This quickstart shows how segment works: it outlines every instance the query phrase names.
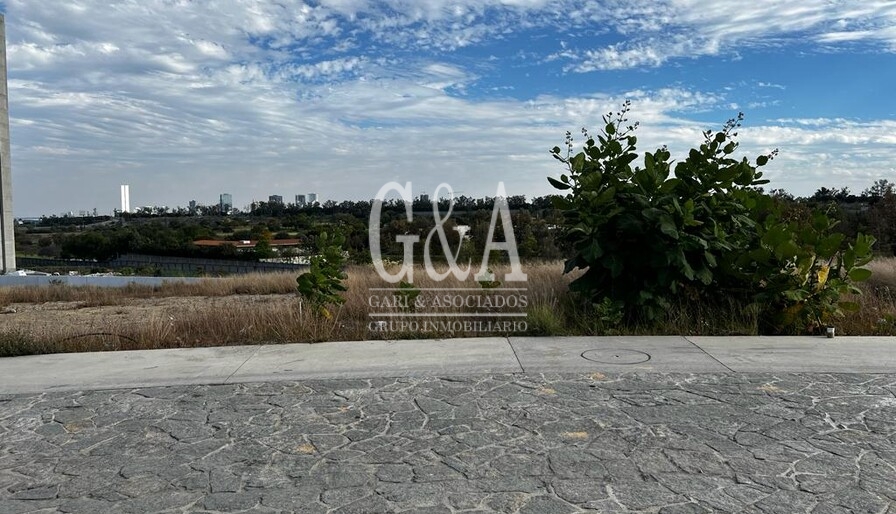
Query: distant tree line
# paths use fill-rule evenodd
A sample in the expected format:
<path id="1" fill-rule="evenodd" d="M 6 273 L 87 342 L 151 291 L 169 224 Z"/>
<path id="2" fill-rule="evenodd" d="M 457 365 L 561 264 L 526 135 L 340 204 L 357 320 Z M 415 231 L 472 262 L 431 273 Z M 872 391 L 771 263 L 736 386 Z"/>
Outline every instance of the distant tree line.
<path id="1" fill-rule="evenodd" d="M 186 215 L 181 208 L 168 213 L 144 211 L 125 214 L 115 218 L 46 217 L 37 225 L 20 228 L 21 249 L 47 257 L 107 260 L 125 253 L 212 258 L 260 258 L 273 256 L 266 242 L 276 239 L 301 239 L 298 253 L 311 254 L 319 235 L 324 232 L 342 234 L 351 262 L 370 262 L 368 225 L 371 209 L 370 201 L 328 202 L 320 205 L 302 207 L 264 202 L 255 203 L 249 212 L 227 215 Z M 550 196 L 527 201 L 522 195 L 508 198 L 515 235 L 522 258 L 531 259 L 556 259 L 561 256 L 553 235 L 559 219 L 551 204 Z M 461 258 L 478 260 L 484 247 L 494 205 L 494 198 L 473 198 L 462 196 L 455 200 L 451 217 L 445 220 L 442 228 L 448 237 L 452 255 L 458 252 Z M 409 233 L 420 234 L 421 242 L 414 247 L 417 257 L 422 255 L 424 238 L 435 228 L 431 203 L 418 200 L 412 204 L 413 220 L 407 221 L 404 203 L 397 201 L 387 201 L 382 208 L 383 257 L 400 260 L 403 255 L 402 247 L 395 243 L 396 236 Z M 250 240 L 262 242 L 256 252 L 237 252 L 234 246 L 198 247 L 193 242 L 200 239 L 233 241 Z M 437 261 L 450 250 L 440 248 L 439 237 L 434 237 L 431 254 Z M 444 199 L 437 202 L 442 213 L 448 213 L 449 201 Z M 459 225 L 468 227 L 464 234 L 454 229 Z M 500 229 L 495 238 L 503 239 Z"/>
<path id="2" fill-rule="evenodd" d="M 825 211 L 833 218 L 839 221 L 836 230 L 851 238 L 860 233 L 872 235 L 877 241 L 875 249 L 879 255 L 896 255 L 896 184 L 886 179 L 880 179 L 857 195 L 850 192 L 849 188 L 835 188 L 821 187 L 811 196 L 804 198 L 796 198 L 780 190 L 772 190 L 770 193 L 788 204 L 795 215 L 808 216 L 809 211 Z"/>
<path id="3" fill-rule="evenodd" d="M 18 245 L 28 253 L 52 257 L 106 260 L 127 253 L 192 257 L 253 259 L 272 256 L 272 252 L 263 243 L 258 252 L 237 252 L 233 246 L 201 248 L 192 243 L 199 239 L 268 241 L 274 239 L 297 238 L 303 240 L 298 253 L 310 253 L 320 232 L 335 230 L 342 234 L 352 262 L 366 262 L 370 260 L 368 230 L 371 201 L 328 201 L 322 204 L 302 207 L 291 204 L 255 202 L 249 211 L 225 216 L 216 213 L 217 206 L 208 209 L 198 205 L 194 215 L 182 207 L 166 212 L 146 210 L 122 215 L 118 218 L 49 216 L 33 226 L 19 227 Z M 823 211 L 840 222 L 836 229 L 850 238 L 861 232 L 877 238 L 876 252 L 889 255 L 896 253 L 896 184 L 882 178 L 857 195 L 845 188 L 822 187 L 809 197 L 796 197 L 778 188 L 768 192 L 785 205 L 791 216 L 808 218 L 812 212 Z M 507 198 L 520 255 L 525 259 L 555 260 L 564 255 L 558 229 L 564 223 L 550 195 L 531 199 L 518 195 Z M 449 251 L 464 260 L 478 260 L 482 255 L 494 205 L 494 198 L 460 197 L 455 198 L 452 214 L 443 227 L 452 249 L 442 249 L 437 237 L 433 238 L 431 256 L 438 260 Z M 386 201 L 382 207 L 381 232 L 384 258 L 400 260 L 404 251 L 394 238 L 403 234 L 420 234 L 421 240 L 414 248 L 416 257 L 422 258 L 424 238 L 435 228 L 431 203 L 418 198 L 412 204 L 413 220 L 407 221 L 404 203 L 397 200 Z M 441 214 L 448 212 L 449 200 L 437 200 Z M 458 226 L 469 227 L 462 242 Z M 496 239 L 504 239 L 499 230 Z"/>

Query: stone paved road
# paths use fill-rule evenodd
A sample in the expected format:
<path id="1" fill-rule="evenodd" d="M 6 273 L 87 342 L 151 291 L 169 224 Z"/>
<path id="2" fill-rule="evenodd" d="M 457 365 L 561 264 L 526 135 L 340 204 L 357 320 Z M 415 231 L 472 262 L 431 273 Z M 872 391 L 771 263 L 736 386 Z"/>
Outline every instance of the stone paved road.
<path id="1" fill-rule="evenodd" d="M 597 512 L 841 512 L 896 513 L 896 375 L 636 375 L 568 374 L 314 381 L 179 387 L 0 397 L 0 513 L 39 512 L 357 512 L 505 512 L 538 513 Z"/>

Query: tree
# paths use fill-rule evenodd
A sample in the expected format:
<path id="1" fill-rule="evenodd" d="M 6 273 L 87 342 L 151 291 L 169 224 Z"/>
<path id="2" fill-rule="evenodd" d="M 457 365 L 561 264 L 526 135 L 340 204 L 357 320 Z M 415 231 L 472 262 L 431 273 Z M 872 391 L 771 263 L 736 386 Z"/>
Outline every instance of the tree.
<path id="1" fill-rule="evenodd" d="M 264 259 L 268 259 L 274 257 L 275 253 L 268 239 L 262 239 L 257 242 L 254 248 L 254 252 L 256 259 L 260 260 Z"/>
<path id="2" fill-rule="evenodd" d="M 835 188 L 820 187 L 809 199 L 818 202 L 830 202 L 834 201 L 836 194 L 837 196 L 838 190 Z"/>
<path id="3" fill-rule="evenodd" d="M 880 248 L 890 255 L 896 255 L 896 195 L 892 192 L 886 193 L 873 203 L 870 209 L 868 218 L 870 231 L 879 241 Z"/>
<path id="4" fill-rule="evenodd" d="M 257 237 L 257 241 L 253 250 L 255 256 L 258 260 L 271 258 L 274 257 L 275 253 L 271 245 L 273 234 L 265 225 L 259 224 L 254 227 L 252 231 L 253 236 Z"/>
<path id="5" fill-rule="evenodd" d="M 880 179 L 875 181 L 873 185 L 862 192 L 862 198 L 873 204 L 887 196 L 894 194 L 894 188 L 895 184 L 886 179 Z"/>

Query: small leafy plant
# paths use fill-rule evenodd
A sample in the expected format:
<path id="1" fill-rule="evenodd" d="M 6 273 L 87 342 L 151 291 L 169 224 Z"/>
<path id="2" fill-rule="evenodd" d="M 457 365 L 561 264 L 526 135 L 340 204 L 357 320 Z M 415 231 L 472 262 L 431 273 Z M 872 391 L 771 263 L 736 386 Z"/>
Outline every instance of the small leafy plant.
<path id="1" fill-rule="evenodd" d="M 342 268 L 345 262 L 343 247 L 345 240 L 343 236 L 337 233 L 331 236 L 324 232 L 319 235 L 316 242 L 317 255 L 311 258 L 309 271 L 304 273 L 297 277 L 298 291 L 304 301 L 308 303 L 314 311 L 328 319 L 332 318 L 332 314 L 327 306 L 344 304 L 345 300 L 341 294 L 347 290 L 343 282 L 347 277 Z"/>
<path id="2" fill-rule="evenodd" d="M 412 284 L 403 280 L 399 284 L 398 290 L 396 292 L 397 297 L 401 298 L 400 307 L 406 311 L 415 311 L 417 306 L 416 304 L 416 300 L 421 293 L 421 290 Z"/>
<path id="3" fill-rule="evenodd" d="M 482 289 L 494 289 L 500 287 L 502 284 L 502 282 L 495 279 L 495 273 L 491 268 L 487 268 L 486 272 L 481 276 L 477 277 L 477 281 Z"/>

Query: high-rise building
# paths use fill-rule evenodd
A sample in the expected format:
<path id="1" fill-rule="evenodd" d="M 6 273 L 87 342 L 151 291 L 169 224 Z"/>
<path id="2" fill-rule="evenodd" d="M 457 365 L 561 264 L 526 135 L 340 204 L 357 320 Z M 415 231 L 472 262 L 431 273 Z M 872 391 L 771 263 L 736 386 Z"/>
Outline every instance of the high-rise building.
<path id="1" fill-rule="evenodd" d="M 129 185 L 120 185 L 121 201 L 121 209 L 120 207 L 122 213 L 126 213 L 130 212 Z"/>
<path id="2" fill-rule="evenodd" d="M 299 194 L 295 195 L 295 204 L 299 207 L 304 207 L 306 204 L 306 196 L 302 194 Z"/>
<path id="3" fill-rule="evenodd" d="M 10 163 L 10 149 L 8 103 L 6 45 L 4 16 L 0 15 L 0 248 L 0 272 L 4 273 L 16 271 L 14 231 L 14 223 L 11 186 L 12 178 Z"/>
<path id="4" fill-rule="evenodd" d="M 307 202 L 309 205 L 313 205 L 317 203 L 318 199 L 318 197 L 317 193 L 308 193 L 307 196 Z"/>
<path id="5" fill-rule="evenodd" d="M 273 203 L 279 204 L 283 204 L 283 197 L 280 195 L 270 195 L 268 201 L 268 203 L 275 204 Z"/>
<path id="6" fill-rule="evenodd" d="M 227 193 L 221 193 L 219 200 L 219 209 L 221 214 L 228 214 L 232 211 L 233 207 L 232 195 Z"/>
<path id="7" fill-rule="evenodd" d="M 194 214 L 197 210 L 197 201 L 192 199 L 189 203 L 189 209 L 188 209 L 191 214 Z"/>

